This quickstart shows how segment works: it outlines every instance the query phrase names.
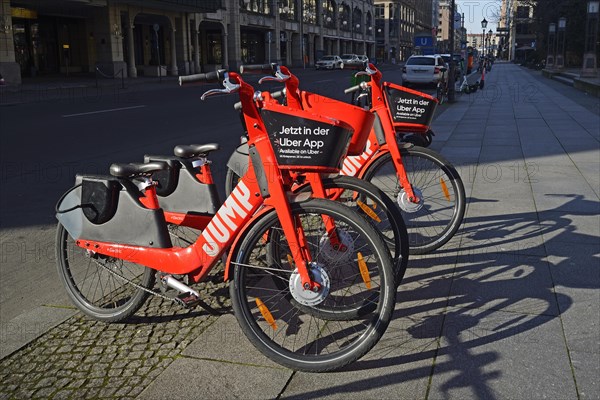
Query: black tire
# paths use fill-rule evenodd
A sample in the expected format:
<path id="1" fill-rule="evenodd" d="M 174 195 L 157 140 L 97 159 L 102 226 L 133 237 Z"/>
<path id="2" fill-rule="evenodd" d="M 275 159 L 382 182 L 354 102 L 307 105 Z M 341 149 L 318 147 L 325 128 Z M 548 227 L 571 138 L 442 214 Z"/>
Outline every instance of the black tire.
<path id="1" fill-rule="evenodd" d="M 125 262 L 121 260 L 98 255 L 88 255 L 87 250 L 77 246 L 64 227 L 58 223 L 56 238 L 56 257 L 59 276 L 66 288 L 67 293 L 76 306 L 85 314 L 94 319 L 106 322 L 116 322 L 124 320 L 134 314 L 143 304 L 150 293 L 133 286 L 122 279 L 109 272 L 107 268 L 121 274 L 131 281 L 147 289 L 154 287 L 155 274 L 152 269 L 136 264 Z"/>
<path id="2" fill-rule="evenodd" d="M 225 184 L 225 194 L 226 198 L 229 197 L 229 196 L 239 181 L 240 180 L 240 176 L 236 174 L 236 172 L 229 168 L 228 168 L 226 173 Z"/>
<path id="3" fill-rule="evenodd" d="M 416 146 L 401 149 L 402 162 L 407 172 L 409 180 L 414 188 L 422 192 L 423 206 L 418 210 L 407 210 L 413 204 L 406 205 L 406 199 L 402 202 L 400 196 L 404 193 L 398 179 L 393 162 L 389 153 L 383 156 L 370 165 L 365 173 L 364 179 L 373 183 L 385 192 L 400 207 L 409 235 L 409 246 L 411 254 L 426 254 L 442 246 L 449 241 L 456 232 L 463 220 L 466 203 L 465 190 L 460 176 L 454 167 L 444 158 L 440 154 L 425 148 Z"/>
<path id="4" fill-rule="evenodd" d="M 242 330 L 251 342 L 265 355 L 280 364 L 295 370 L 318 372 L 335 370 L 353 362 L 368 352 L 379 340 L 389 324 L 395 301 L 395 290 L 391 258 L 388 250 L 376 230 L 361 217 L 339 203 L 320 199 L 312 199 L 305 202 L 291 204 L 292 214 L 303 226 L 309 248 L 321 271 L 329 277 L 329 293 L 316 304 L 297 307 L 289 300 L 305 293 L 289 281 L 294 282 L 291 266 L 281 250 L 282 258 L 278 262 L 268 261 L 273 240 L 264 241 L 265 236 L 280 228 L 276 211 L 264 214 L 246 234 L 232 256 L 233 278 L 230 288 L 233 309 Z M 343 253 L 345 260 L 339 259 L 335 262 L 321 253 L 320 247 L 324 237 L 323 220 L 327 216 L 334 218 L 337 233 L 343 231 L 352 236 L 359 247 Z M 337 307 L 341 308 L 341 314 L 347 315 L 349 309 L 355 309 L 354 318 L 321 318 L 320 313 L 322 309 L 329 309 L 329 316 Z M 359 251 L 365 263 L 363 271 L 367 271 L 369 286 L 358 270 Z M 284 235 L 279 235 L 283 247 L 287 246 Z M 316 268 L 312 270 L 313 276 L 318 272 Z M 293 295 L 290 286 L 296 288 Z M 274 284 L 278 280 L 285 284 Z"/>
<path id="5" fill-rule="evenodd" d="M 443 82 L 438 82 L 438 83 L 436 87 L 436 97 L 438 101 L 438 104 L 441 105 L 445 102 L 446 94 L 445 88 Z"/>
<path id="6" fill-rule="evenodd" d="M 400 212 L 395 203 L 381 190 L 369 182 L 354 177 L 344 176 L 337 176 L 330 178 L 322 178 L 324 190 L 345 189 L 338 201 L 364 217 L 382 236 L 394 260 L 396 285 L 399 286 L 406 270 L 409 256 L 409 246 L 407 230 Z M 298 192 L 307 192 L 311 190 L 310 185 L 307 184 L 298 189 Z"/>
<path id="7" fill-rule="evenodd" d="M 180 247 L 184 248 L 194 244 L 202 232 L 199 230 L 189 227 L 181 225 L 172 224 L 168 223 L 167 226 L 172 243 L 173 247 Z"/>

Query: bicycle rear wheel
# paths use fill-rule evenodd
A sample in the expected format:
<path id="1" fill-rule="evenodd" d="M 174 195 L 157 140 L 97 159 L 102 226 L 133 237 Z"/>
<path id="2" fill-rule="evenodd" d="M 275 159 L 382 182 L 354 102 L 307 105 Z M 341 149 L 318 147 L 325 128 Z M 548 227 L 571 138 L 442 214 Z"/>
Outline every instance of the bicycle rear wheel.
<path id="1" fill-rule="evenodd" d="M 65 287 L 69 296 L 75 305 L 84 313 L 94 319 L 106 322 L 117 322 L 132 316 L 142 305 L 150 294 L 141 288 L 152 289 L 155 279 L 155 274 L 152 269 L 118 259 L 97 254 L 78 246 L 62 225 L 58 224 L 56 239 L 56 256 L 59 276 Z"/>
<path id="2" fill-rule="evenodd" d="M 451 164 L 439 154 L 428 149 L 415 146 L 401 149 L 402 162 L 414 191 L 422 200 L 418 203 L 412 203 L 408 198 L 398 179 L 395 166 L 389 153 L 381 157 L 368 167 L 364 179 L 371 182 L 381 189 L 392 199 L 396 202 L 402 213 L 409 235 L 409 248 L 411 254 L 426 254 L 442 246 L 449 241 L 458 229 L 464 217 L 466 198 L 463 184 L 459 174 Z"/>
<path id="3" fill-rule="evenodd" d="M 295 370 L 318 372 L 338 369 L 362 357 L 377 343 L 389 323 L 395 302 L 395 290 L 391 257 L 377 231 L 362 218 L 337 202 L 313 199 L 302 203 L 290 204 L 296 223 L 303 228 L 313 260 L 309 269 L 312 275 L 325 289 L 317 293 L 302 290 L 297 272 L 289 255 L 289 249 L 275 210 L 261 217 L 247 233 L 233 255 L 233 280 L 230 290 L 234 312 L 245 335 L 263 354 L 280 364 Z M 329 241 L 323 222 L 325 218 L 334 218 L 337 235 L 351 237 L 351 246 L 335 254 L 328 249 Z M 280 246 L 280 251 L 273 251 L 273 246 Z"/>

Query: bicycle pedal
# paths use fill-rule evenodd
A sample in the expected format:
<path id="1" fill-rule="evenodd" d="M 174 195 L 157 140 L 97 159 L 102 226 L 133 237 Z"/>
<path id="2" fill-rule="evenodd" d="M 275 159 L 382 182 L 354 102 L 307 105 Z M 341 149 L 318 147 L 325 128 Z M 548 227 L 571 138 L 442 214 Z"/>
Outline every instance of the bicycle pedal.
<path id="1" fill-rule="evenodd" d="M 194 308 L 201 303 L 201 299 L 194 294 L 189 292 L 185 292 L 187 293 L 181 293 L 174 298 L 183 306 L 186 308 Z"/>

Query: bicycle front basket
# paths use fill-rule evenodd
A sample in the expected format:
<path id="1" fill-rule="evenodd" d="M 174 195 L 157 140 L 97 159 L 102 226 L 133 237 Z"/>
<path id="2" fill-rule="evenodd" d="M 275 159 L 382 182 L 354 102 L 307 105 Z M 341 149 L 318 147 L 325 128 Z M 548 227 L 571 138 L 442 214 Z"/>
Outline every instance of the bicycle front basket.
<path id="1" fill-rule="evenodd" d="M 280 168 L 303 171 L 326 172 L 338 172 L 343 158 L 346 154 L 353 131 L 349 124 L 330 118 L 324 117 L 304 111 L 293 109 L 279 105 L 276 110 L 271 107 L 262 109 L 261 115 L 267 130 Z"/>
<path id="2" fill-rule="evenodd" d="M 326 97 L 313 93 L 303 91 L 301 93 L 302 105 L 305 110 L 340 120 L 350 125 L 354 130 L 348 149 L 347 156 L 357 156 L 364 152 L 367 140 L 372 129 L 375 115 L 369 111 L 351 104 L 334 99 Z"/>
<path id="3" fill-rule="evenodd" d="M 395 131 L 408 132 L 425 133 L 430 129 L 430 125 L 438 103 L 435 98 L 425 93 L 413 90 L 388 82 L 384 82 L 384 90 L 388 106 L 394 125 Z"/>

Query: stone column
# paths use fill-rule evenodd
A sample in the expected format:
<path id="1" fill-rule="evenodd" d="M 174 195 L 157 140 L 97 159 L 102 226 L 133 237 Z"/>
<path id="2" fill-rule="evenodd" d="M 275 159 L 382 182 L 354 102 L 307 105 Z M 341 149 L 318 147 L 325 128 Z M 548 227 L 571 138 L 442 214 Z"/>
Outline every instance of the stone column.
<path id="1" fill-rule="evenodd" d="M 127 35 L 128 43 L 128 56 L 127 54 L 128 62 L 128 77 L 135 78 L 137 77 L 137 70 L 135 62 L 134 39 L 134 28 L 133 21 L 129 15 L 128 21 L 128 25 L 127 29 L 128 29 Z"/>
<path id="2" fill-rule="evenodd" d="M 303 65 L 302 42 L 302 36 L 298 33 L 293 33 L 291 36 L 291 45 L 292 61 L 292 65 L 301 67 Z"/>
<path id="3" fill-rule="evenodd" d="M 314 46 L 315 40 L 315 34 L 309 34 L 308 37 L 307 49 L 308 61 L 308 65 L 314 65 L 315 61 L 315 44 Z"/>
<path id="4" fill-rule="evenodd" d="M 1 56 L 0 61 L 0 72 L 6 84 L 21 84 L 21 73 L 20 66 L 16 61 L 14 47 L 14 40 L 12 26 L 12 20 L 10 4 L 10 0 L 1 0 L 0 7 L 0 16 L 3 20 L 6 27 L 6 31 L 0 32 L 0 52 Z M 5 28 L 3 25 L 1 28 Z"/>
<path id="5" fill-rule="evenodd" d="M 172 26 L 170 34 L 170 38 L 171 56 L 169 73 L 173 76 L 178 76 L 178 71 L 176 53 L 176 38 L 175 36 L 176 30 L 174 26 L 174 22 L 172 20 Z"/>
<path id="6" fill-rule="evenodd" d="M 200 53 L 199 34 L 198 29 L 199 27 L 198 14 L 196 14 L 196 18 L 194 20 L 194 26 L 192 32 L 192 40 L 194 51 L 193 58 L 194 56 L 194 73 L 200 73 Z"/>
<path id="7" fill-rule="evenodd" d="M 222 52 L 223 50 L 222 59 L 222 68 L 229 69 L 230 69 L 229 59 L 228 42 L 228 38 L 229 36 L 224 26 L 223 30 L 224 29 L 222 37 Z M 235 65 L 234 68 L 238 68 L 238 65 Z"/>
<path id="8" fill-rule="evenodd" d="M 239 0 L 228 0 L 227 7 L 228 18 L 221 23 L 224 27 L 223 50 L 223 61 L 224 66 L 228 66 L 229 69 L 234 70 L 238 68 L 241 62 L 241 18 L 240 13 Z"/>

